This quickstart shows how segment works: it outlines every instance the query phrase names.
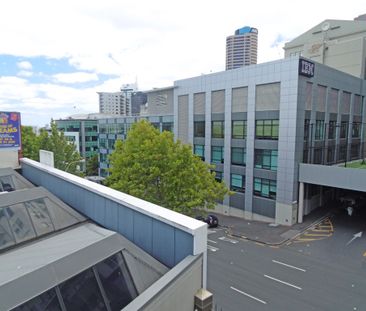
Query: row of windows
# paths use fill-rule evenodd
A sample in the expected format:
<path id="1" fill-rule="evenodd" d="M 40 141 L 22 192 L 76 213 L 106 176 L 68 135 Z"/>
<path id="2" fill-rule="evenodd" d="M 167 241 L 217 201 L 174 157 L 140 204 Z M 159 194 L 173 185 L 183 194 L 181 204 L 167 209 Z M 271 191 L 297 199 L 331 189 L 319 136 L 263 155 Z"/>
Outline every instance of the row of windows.
<path id="1" fill-rule="evenodd" d="M 65 310 L 61 306 L 63 305 L 67 311 L 90 310 L 101 311 L 114 310 L 121 310 L 137 296 L 137 292 L 134 286 L 123 257 L 121 253 L 117 253 L 94 266 L 82 272 L 68 280 L 34 298 L 27 302 L 11 310 L 12 311 L 52 310 L 57 311 Z"/>
<path id="2" fill-rule="evenodd" d="M 336 139 L 336 131 L 339 127 L 339 138 L 344 139 L 348 137 L 348 128 L 349 122 L 342 121 L 339 125 L 335 120 L 331 121 L 327 124 L 322 120 L 316 120 L 315 125 L 315 131 L 314 135 L 316 140 L 325 140 L 326 130 L 328 127 L 328 139 Z M 308 141 L 312 134 L 314 124 L 310 124 L 310 120 L 306 118 L 304 126 L 304 141 Z M 361 133 L 361 123 L 354 122 L 351 129 L 352 131 L 352 138 L 359 138 Z"/>
<path id="3" fill-rule="evenodd" d="M 258 178 L 254 177 L 254 186 L 253 193 L 254 195 L 272 199 L 276 199 L 276 181 L 263 178 Z M 245 193 L 245 176 L 238 174 L 231 174 L 230 179 L 230 188 L 232 191 Z M 218 182 L 222 182 L 222 172 L 215 171 L 215 177 Z"/>
<path id="4" fill-rule="evenodd" d="M 275 171 L 277 170 L 278 150 L 255 149 L 255 162 L 254 164 L 256 168 L 266 169 Z M 246 166 L 246 149 L 238 147 L 231 147 L 231 164 L 233 165 Z M 211 163 L 224 163 L 224 147 L 220 146 L 211 146 Z M 205 146 L 203 145 L 194 145 L 194 154 L 198 155 L 204 161 Z"/>
<path id="5" fill-rule="evenodd" d="M 278 139 L 278 134 L 279 120 L 256 120 L 255 135 L 257 139 Z M 245 139 L 247 134 L 247 121 L 243 120 L 236 120 L 232 122 L 232 139 Z M 224 121 L 211 121 L 211 132 L 212 138 L 224 138 L 225 134 L 225 128 Z M 205 121 L 195 121 L 194 124 L 194 137 L 205 137 Z"/>
<path id="6" fill-rule="evenodd" d="M 129 130 L 132 124 L 128 123 L 125 124 L 121 123 L 115 123 L 113 124 L 100 124 L 99 129 L 99 133 L 102 134 L 126 134 Z M 162 131 L 173 131 L 173 123 L 171 122 L 163 122 L 162 125 Z M 156 123 L 152 122 L 151 124 L 156 128 L 160 130 L 160 124 L 161 123 L 157 122 Z"/>

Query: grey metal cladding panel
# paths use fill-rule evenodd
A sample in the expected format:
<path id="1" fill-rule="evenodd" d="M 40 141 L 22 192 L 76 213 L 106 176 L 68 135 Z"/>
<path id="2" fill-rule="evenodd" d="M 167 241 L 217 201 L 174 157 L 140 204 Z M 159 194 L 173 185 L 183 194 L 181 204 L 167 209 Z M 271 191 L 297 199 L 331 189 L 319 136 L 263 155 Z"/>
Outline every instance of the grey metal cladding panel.
<path id="1" fill-rule="evenodd" d="M 245 210 L 245 193 L 236 193 L 230 196 L 230 206 L 241 210 Z"/>
<path id="2" fill-rule="evenodd" d="M 309 164 L 300 164 L 299 169 L 299 182 L 303 182 L 313 184 L 322 185 L 339 188 L 360 191 L 366 191 L 366 171 L 362 169 L 358 169 L 348 168 L 333 166 L 328 166 Z"/>
<path id="3" fill-rule="evenodd" d="M 236 174 L 245 175 L 246 173 L 246 167 L 244 166 L 232 165 L 231 164 L 230 171 L 232 174 Z"/>
<path id="4" fill-rule="evenodd" d="M 325 114 L 326 113 L 317 111 L 316 114 L 316 120 L 324 120 L 325 118 Z"/>
<path id="5" fill-rule="evenodd" d="M 276 206 L 276 204 L 274 200 L 267 199 L 259 197 L 253 196 L 253 203 L 252 212 L 261 215 L 271 218 L 275 218 Z"/>
<path id="6" fill-rule="evenodd" d="M 231 147 L 237 147 L 246 148 L 246 140 L 244 139 L 232 139 L 231 142 Z"/>
<path id="7" fill-rule="evenodd" d="M 94 220 L 98 223 L 104 226 L 106 221 L 105 217 L 106 211 L 106 200 L 105 198 L 95 194 L 93 194 L 94 216 Z"/>
<path id="8" fill-rule="evenodd" d="M 272 180 L 276 180 L 277 178 L 277 173 L 278 172 L 269 170 L 254 168 L 253 173 L 254 177 L 263 178 Z"/>
<path id="9" fill-rule="evenodd" d="M 329 116 L 329 120 L 332 121 L 337 121 L 337 114 L 335 113 L 330 113 Z"/>
<path id="10" fill-rule="evenodd" d="M 342 114 L 341 117 L 341 121 L 346 122 L 350 121 L 349 120 L 349 115 L 346 115 Z"/>
<path id="11" fill-rule="evenodd" d="M 360 116 L 354 115 L 353 118 L 353 122 L 360 123 L 362 122 L 362 117 Z"/>
<path id="12" fill-rule="evenodd" d="M 255 142 L 255 149 L 265 149 L 278 150 L 278 140 L 264 140 L 256 139 Z"/>
<path id="13" fill-rule="evenodd" d="M 106 200 L 105 203 L 105 221 L 104 226 L 108 228 L 118 232 L 118 209 L 120 208 L 117 203 L 114 202 L 110 200 Z"/>
<path id="14" fill-rule="evenodd" d="M 224 139 L 222 138 L 212 138 L 211 143 L 212 146 L 224 146 Z"/>
<path id="15" fill-rule="evenodd" d="M 194 140 L 194 144 L 203 145 L 205 145 L 205 138 L 203 137 L 195 137 Z"/>
<path id="16" fill-rule="evenodd" d="M 175 262 L 176 264 L 182 260 L 189 255 L 193 254 L 193 238 L 187 233 L 183 231 L 175 229 L 175 245 L 178 247 L 175 247 Z"/>
<path id="17" fill-rule="evenodd" d="M 133 230 L 134 235 L 133 242 L 144 250 L 150 254 L 152 254 L 153 247 L 152 238 L 153 237 L 152 232 L 153 219 L 150 217 L 138 212 L 134 212 L 134 216 L 133 223 L 134 223 Z"/>
<path id="18" fill-rule="evenodd" d="M 279 110 L 275 110 L 277 111 L 255 111 L 255 116 L 256 120 L 264 120 L 279 119 L 280 114 Z"/>
<path id="19" fill-rule="evenodd" d="M 157 220 L 153 220 L 153 226 L 152 228 L 153 232 L 152 237 L 153 235 L 153 244 L 152 255 L 158 260 L 165 263 L 167 266 L 172 267 L 175 265 L 175 247 L 176 247 L 174 239 L 175 233 L 175 228 L 169 225 Z M 178 244 L 177 247 L 181 247 Z"/>
<path id="20" fill-rule="evenodd" d="M 30 180 L 33 184 L 38 185 L 42 184 L 41 183 L 41 175 L 39 172 L 39 171 L 32 167 L 23 163 L 22 166 L 22 174 L 26 179 Z"/>
<path id="21" fill-rule="evenodd" d="M 224 121 L 225 119 L 225 114 L 223 113 L 212 113 L 211 117 L 211 121 Z"/>
<path id="22" fill-rule="evenodd" d="M 205 115 L 199 114 L 194 114 L 194 121 L 205 121 Z"/>
<path id="23" fill-rule="evenodd" d="M 231 118 L 233 120 L 247 120 L 247 112 L 234 112 L 236 113 L 232 113 Z"/>
<path id="24" fill-rule="evenodd" d="M 118 232 L 120 233 L 128 239 L 132 241 L 133 241 L 134 237 L 134 211 L 126 207 L 119 205 L 118 208 Z"/>

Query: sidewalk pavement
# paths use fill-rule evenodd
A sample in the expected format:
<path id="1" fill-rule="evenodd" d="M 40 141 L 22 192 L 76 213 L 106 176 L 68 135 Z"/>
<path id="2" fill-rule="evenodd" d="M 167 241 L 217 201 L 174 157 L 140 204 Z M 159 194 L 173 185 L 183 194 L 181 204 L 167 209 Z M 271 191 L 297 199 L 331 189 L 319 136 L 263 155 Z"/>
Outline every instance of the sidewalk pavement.
<path id="1" fill-rule="evenodd" d="M 304 217 L 303 223 L 290 226 L 286 226 L 257 221 L 248 220 L 241 218 L 219 214 L 215 214 L 219 220 L 219 225 L 226 228 L 229 234 L 233 236 L 239 237 L 256 242 L 274 246 L 282 244 L 300 234 L 321 221 L 331 214 L 329 208 L 319 208 Z"/>

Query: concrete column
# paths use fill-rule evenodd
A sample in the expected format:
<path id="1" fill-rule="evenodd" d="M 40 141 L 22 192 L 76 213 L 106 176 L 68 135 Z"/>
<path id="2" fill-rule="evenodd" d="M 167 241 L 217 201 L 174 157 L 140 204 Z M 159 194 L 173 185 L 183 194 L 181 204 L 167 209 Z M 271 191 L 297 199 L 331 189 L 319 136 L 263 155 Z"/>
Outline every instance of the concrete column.
<path id="1" fill-rule="evenodd" d="M 298 223 L 302 223 L 303 221 L 304 203 L 304 183 L 302 182 L 300 182 L 299 189 L 299 198 L 298 203 L 299 201 L 298 208 Z"/>

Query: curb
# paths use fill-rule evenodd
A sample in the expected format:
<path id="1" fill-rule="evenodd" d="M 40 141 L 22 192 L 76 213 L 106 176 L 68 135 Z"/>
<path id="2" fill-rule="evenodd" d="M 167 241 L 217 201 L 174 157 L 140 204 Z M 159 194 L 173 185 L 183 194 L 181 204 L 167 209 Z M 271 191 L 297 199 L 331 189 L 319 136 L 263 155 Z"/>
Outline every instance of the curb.
<path id="1" fill-rule="evenodd" d="M 234 237 L 241 238 L 250 241 L 270 246 L 279 246 L 289 241 L 290 240 L 294 239 L 306 231 L 310 228 L 320 223 L 325 219 L 331 215 L 333 214 L 329 212 L 328 213 L 321 217 L 302 229 L 301 231 L 290 238 L 286 238 L 283 240 L 279 242 L 267 242 L 259 239 L 257 240 L 237 233 L 233 233 L 231 227 L 227 227 L 229 231 L 231 231 L 229 234 Z"/>

